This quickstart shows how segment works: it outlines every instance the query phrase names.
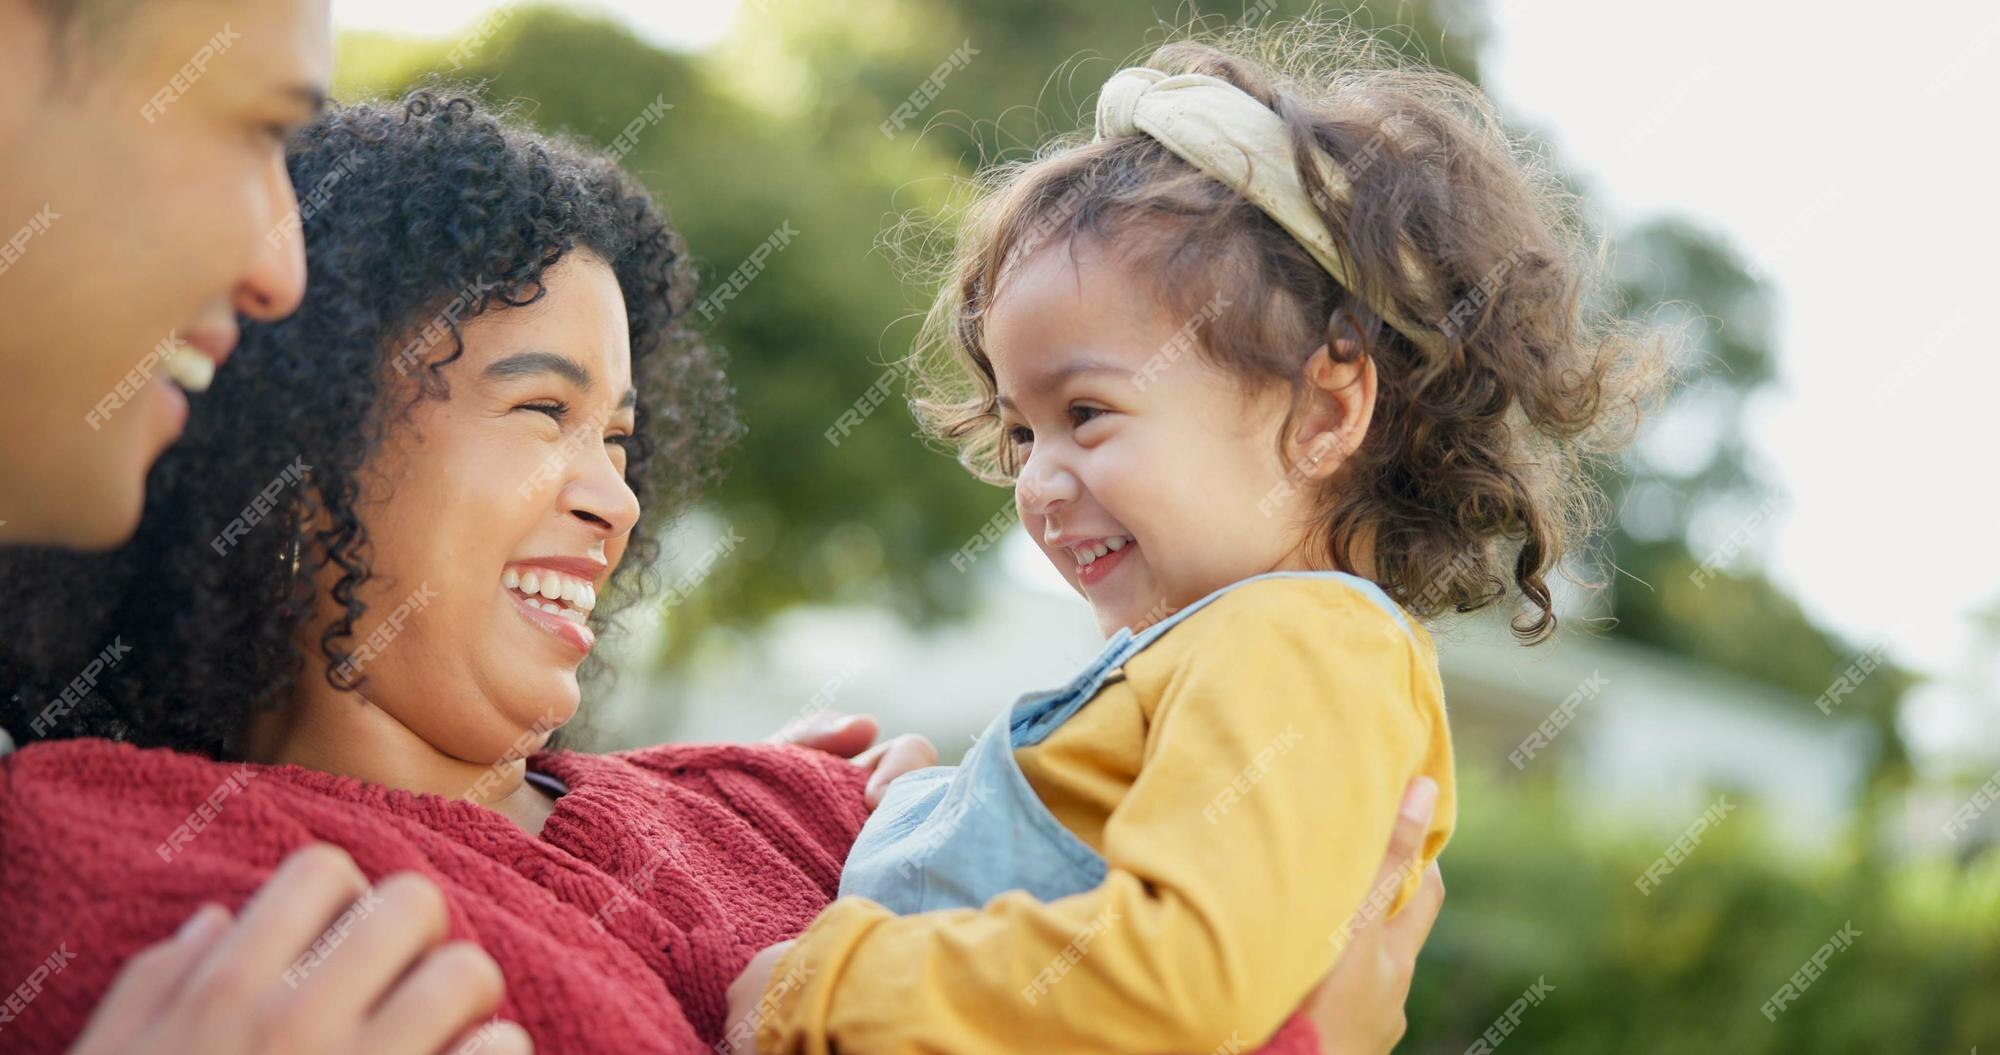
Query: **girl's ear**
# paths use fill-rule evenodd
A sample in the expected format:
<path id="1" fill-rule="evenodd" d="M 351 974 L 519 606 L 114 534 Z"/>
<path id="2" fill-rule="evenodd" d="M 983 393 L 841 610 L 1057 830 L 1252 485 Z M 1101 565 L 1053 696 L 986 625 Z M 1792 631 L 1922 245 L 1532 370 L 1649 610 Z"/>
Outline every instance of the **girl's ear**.
<path id="1" fill-rule="evenodd" d="M 1377 396 L 1377 375 L 1373 358 L 1363 353 L 1356 340 L 1342 337 L 1331 347 L 1323 344 L 1315 350 L 1302 367 L 1302 402 L 1285 449 L 1290 463 L 1307 478 L 1319 480 L 1330 478 L 1361 444 L 1371 423 Z"/>

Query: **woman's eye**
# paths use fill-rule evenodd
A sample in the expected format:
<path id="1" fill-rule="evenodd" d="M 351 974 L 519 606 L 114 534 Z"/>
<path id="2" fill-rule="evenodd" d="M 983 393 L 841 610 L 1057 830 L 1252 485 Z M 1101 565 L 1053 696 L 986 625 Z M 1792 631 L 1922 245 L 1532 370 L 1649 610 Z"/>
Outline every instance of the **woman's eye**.
<path id="1" fill-rule="evenodd" d="M 546 415 L 558 422 L 562 421 L 569 409 L 568 404 L 561 401 L 549 401 L 543 402 L 523 404 L 515 408 L 538 412 Z"/>
<path id="2" fill-rule="evenodd" d="M 605 436 L 605 442 L 623 448 L 629 453 L 638 442 L 638 438 L 634 433 Z"/>

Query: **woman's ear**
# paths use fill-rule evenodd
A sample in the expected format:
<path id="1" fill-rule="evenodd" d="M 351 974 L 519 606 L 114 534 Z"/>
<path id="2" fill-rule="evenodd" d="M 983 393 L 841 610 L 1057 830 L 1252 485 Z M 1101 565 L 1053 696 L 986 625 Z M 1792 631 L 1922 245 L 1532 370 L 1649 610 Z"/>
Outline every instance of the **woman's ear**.
<path id="1" fill-rule="evenodd" d="M 1377 373 L 1372 358 L 1361 351 L 1358 341 L 1342 337 L 1331 346 L 1322 344 L 1308 358 L 1301 369 L 1302 401 L 1286 446 L 1287 457 L 1298 472 L 1311 479 L 1327 479 L 1361 446 L 1371 422 L 1377 395 Z"/>

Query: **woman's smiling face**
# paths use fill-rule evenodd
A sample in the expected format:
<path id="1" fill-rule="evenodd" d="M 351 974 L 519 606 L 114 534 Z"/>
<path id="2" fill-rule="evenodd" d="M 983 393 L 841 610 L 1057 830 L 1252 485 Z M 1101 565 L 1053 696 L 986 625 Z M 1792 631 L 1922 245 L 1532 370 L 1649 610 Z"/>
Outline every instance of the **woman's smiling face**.
<path id="1" fill-rule="evenodd" d="M 389 434 L 363 471 L 360 514 L 371 541 L 372 575 L 357 592 L 368 607 L 350 642 L 365 699 L 441 751 L 464 761 L 489 762 L 504 755 L 527 732 L 540 731 L 532 746 L 572 716 L 580 700 L 576 671 L 594 642 L 582 620 L 620 559 L 641 509 L 625 478 L 625 441 L 634 430 L 634 394 L 625 301 L 611 267 L 585 250 L 575 250 L 544 273 L 545 295 L 531 306 L 491 309 L 462 325 L 464 355 L 441 367 L 450 398 L 420 400 L 403 420 L 392 417 Z M 302 637 L 311 656 L 331 610 L 323 601 L 320 616 Z M 391 400 L 407 401 L 414 381 L 392 387 Z"/>

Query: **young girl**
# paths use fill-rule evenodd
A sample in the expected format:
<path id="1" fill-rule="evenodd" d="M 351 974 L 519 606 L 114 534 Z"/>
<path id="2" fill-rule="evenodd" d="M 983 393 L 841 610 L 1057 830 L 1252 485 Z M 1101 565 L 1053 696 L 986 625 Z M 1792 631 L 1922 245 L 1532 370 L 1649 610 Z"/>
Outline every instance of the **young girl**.
<path id="1" fill-rule="evenodd" d="M 1350 918 L 1398 908 L 1454 827 L 1452 751 L 1432 639 L 1417 619 L 1517 599 L 1516 634 L 1534 643 L 1556 627 L 1547 578 L 1584 527 L 1587 454 L 1611 450 L 1656 371 L 1658 348 L 1588 310 L 1593 277 L 1551 178 L 1520 159 L 1477 91 L 1446 74 L 1346 59 L 1334 76 L 1287 76 L 1214 46 L 1179 42 L 1109 79 L 1098 101 L 1095 134 L 999 172 L 969 221 L 932 319 L 952 362 L 919 352 L 927 421 L 979 475 L 1013 484 L 1024 528 L 1091 607 L 1109 643 L 1070 683 L 1024 696 L 986 730 L 961 765 L 919 771 L 896 781 L 855 844 L 837 900 L 785 953 L 760 955 L 736 1028 L 765 1052 L 1199 1052 L 1243 1050 L 1268 1041 L 1337 956 Z M 1394 890 L 1367 889 L 1403 787 L 1417 774 L 1434 779 L 1440 799 L 1421 860 Z"/>

